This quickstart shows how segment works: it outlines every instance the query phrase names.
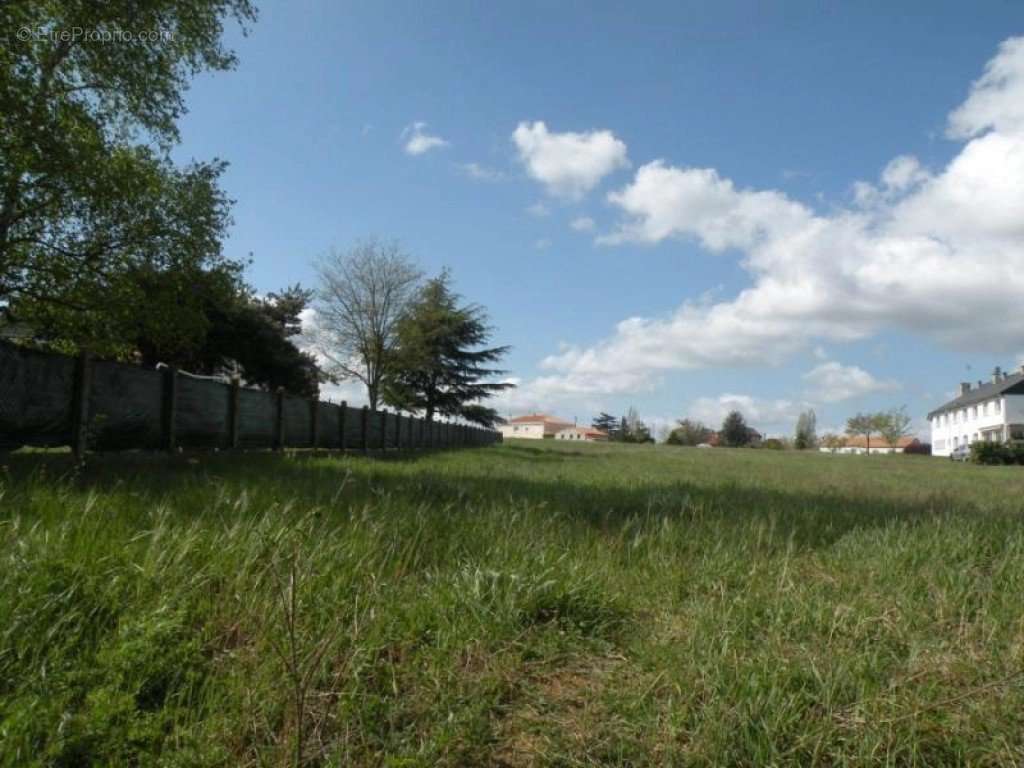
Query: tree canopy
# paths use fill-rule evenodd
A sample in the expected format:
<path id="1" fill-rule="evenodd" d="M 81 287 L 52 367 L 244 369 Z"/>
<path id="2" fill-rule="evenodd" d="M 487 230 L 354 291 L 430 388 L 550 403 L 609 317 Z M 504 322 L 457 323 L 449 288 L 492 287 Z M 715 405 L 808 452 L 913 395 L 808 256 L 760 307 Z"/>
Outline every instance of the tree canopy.
<path id="1" fill-rule="evenodd" d="M 487 347 L 492 332 L 484 308 L 474 304 L 461 304 L 459 295 L 452 291 L 450 274 L 444 270 L 440 275 L 427 281 L 409 305 L 397 326 L 397 348 L 384 385 L 384 401 L 402 410 L 423 412 L 428 421 L 439 415 L 461 418 L 489 427 L 497 420 L 497 412 L 481 402 L 513 386 L 509 383 L 493 380 L 506 372 L 492 366 L 508 352 L 508 346 Z"/>
<path id="2" fill-rule="evenodd" d="M 707 442 L 711 434 L 711 430 L 702 423 L 698 421 L 689 419 L 682 419 L 677 422 L 677 426 L 673 428 L 668 437 L 666 443 L 671 445 L 694 446 Z"/>
<path id="3" fill-rule="evenodd" d="M 194 74 L 231 68 L 236 58 L 221 43 L 224 20 L 234 18 L 245 27 L 256 15 L 250 0 L 110 0 L 106 2 L 15 0 L 0 5 L 0 29 L 29 29 L 30 35 L 11 35 L 0 48 L 0 246 L 0 307 L 15 320 L 43 330 L 52 338 L 104 352 L 114 352 L 123 344 L 126 318 L 149 311 L 152 334 L 165 333 L 167 343 L 183 342 L 190 328 L 177 326 L 178 308 L 192 300 L 184 294 L 162 295 L 171 305 L 155 307 L 140 280 L 153 273 L 210 270 L 238 274 L 242 265 L 224 258 L 219 247 L 229 220 L 230 202 L 217 185 L 224 166 L 218 159 L 175 168 L 168 154 L 178 137 L 176 120 L 185 112 L 184 93 Z M 132 33 L 112 43 L 91 41 L 75 31 Z M 156 318 L 177 318 L 157 328 Z"/>
<path id="4" fill-rule="evenodd" d="M 725 445 L 731 447 L 739 447 L 747 445 L 751 439 L 750 431 L 741 412 L 735 410 L 728 413 L 723 422 L 720 432 L 721 442 Z"/>

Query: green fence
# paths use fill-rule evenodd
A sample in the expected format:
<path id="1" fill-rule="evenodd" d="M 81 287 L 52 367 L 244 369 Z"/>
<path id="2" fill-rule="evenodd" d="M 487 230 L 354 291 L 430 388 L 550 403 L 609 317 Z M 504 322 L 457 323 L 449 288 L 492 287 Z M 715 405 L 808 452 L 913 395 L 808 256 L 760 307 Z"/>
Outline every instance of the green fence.
<path id="1" fill-rule="evenodd" d="M 171 450 L 191 448 L 245 449 L 315 448 L 372 451 L 482 446 L 501 441 L 499 432 L 470 425 L 438 422 L 386 411 L 374 411 L 245 387 L 238 383 L 197 376 L 171 368 L 147 369 L 127 364 L 43 352 L 0 342 L 0 452 L 27 446 L 71 446 L 75 452 L 138 449 Z"/>

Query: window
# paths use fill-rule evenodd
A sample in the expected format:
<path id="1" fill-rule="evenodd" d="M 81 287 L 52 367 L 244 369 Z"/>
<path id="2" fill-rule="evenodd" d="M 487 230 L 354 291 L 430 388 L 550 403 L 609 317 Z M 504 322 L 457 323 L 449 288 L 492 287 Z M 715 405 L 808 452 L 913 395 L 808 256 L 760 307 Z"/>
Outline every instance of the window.
<path id="1" fill-rule="evenodd" d="M 994 409 L 996 414 L 999 414 L 1001 411 L 1001 400 L 997 398 L 994 402 L 995 409 L 994 407 Z"/>

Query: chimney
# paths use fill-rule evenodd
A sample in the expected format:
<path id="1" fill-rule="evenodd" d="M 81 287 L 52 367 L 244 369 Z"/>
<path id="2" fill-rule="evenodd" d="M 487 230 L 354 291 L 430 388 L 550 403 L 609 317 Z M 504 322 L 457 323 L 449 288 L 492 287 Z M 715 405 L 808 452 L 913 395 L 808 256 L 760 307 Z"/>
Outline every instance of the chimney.
<path id="1" fill-rule="evenodd" d="M 959 395 L 962 396 L 966 394 L 971 390 L 971 386 L 970 382 L 961 382 L 959 389 Z"/>
<path id="2" fill-rule="evenodd" d="M 994 383 L 999 383 L 1002 379 L 1002 371 L 1000 366 L 996 366 L 993 372 L 992 381 Z"/>

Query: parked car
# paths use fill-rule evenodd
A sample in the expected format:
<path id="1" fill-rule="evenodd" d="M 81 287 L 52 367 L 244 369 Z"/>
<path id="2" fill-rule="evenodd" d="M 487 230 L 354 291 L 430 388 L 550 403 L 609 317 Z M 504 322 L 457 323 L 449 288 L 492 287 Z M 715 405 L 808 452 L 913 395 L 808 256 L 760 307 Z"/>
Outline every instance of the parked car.
<path id="1" fill-rule="evenodd" d="M 970 459 L 971 451 L 969 444 L 964 444 L 954 448 L 950 455 L 950 459 L 954 461 L 966 462 Z"/>

